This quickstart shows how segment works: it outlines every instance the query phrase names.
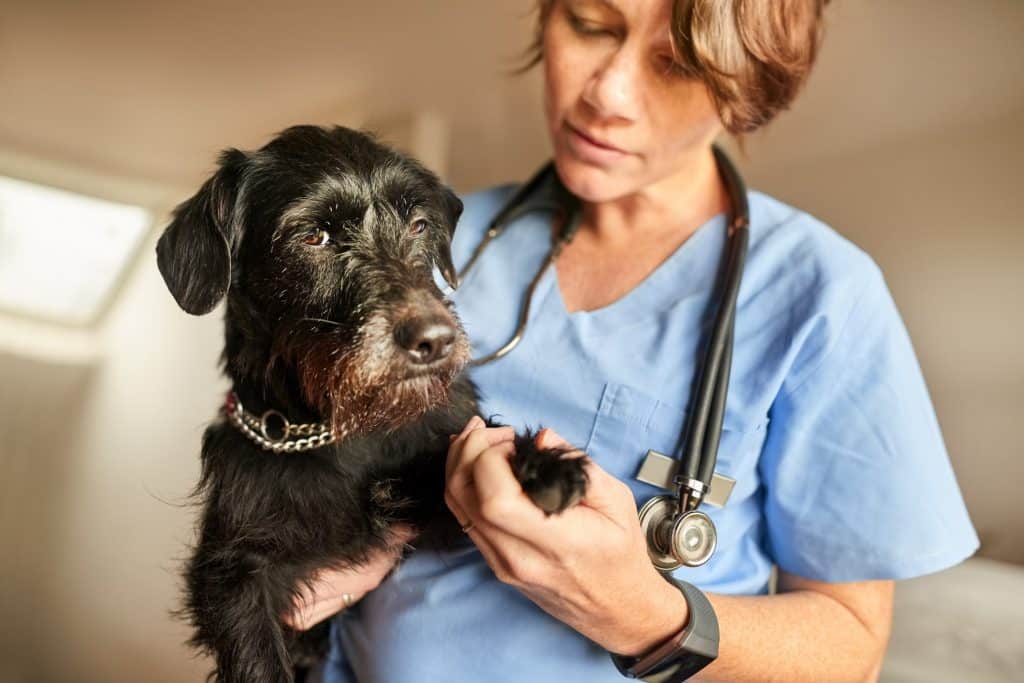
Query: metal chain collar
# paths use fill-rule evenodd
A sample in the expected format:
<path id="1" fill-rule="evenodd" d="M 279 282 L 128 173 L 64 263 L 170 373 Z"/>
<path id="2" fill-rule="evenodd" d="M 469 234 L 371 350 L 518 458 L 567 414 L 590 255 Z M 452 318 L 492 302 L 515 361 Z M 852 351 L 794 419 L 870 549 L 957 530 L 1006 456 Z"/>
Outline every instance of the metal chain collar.
<path id="1" fill-rule="evenodd" d="M 266 411 L 259 417 L 246 411 L 235 393 L 229 392 L 224 409 L 225 415 L 231 423 L 248 438 L 264 449 L 277 453 L 288 453 L 308 451 L 328 445 L 336 440 L 328 425 L 321 423 L 293 424 L 280 412 L 272 409 Z M 280 422 L 279 434 L 272 433 L 270 422 L 275 419 Z"/>

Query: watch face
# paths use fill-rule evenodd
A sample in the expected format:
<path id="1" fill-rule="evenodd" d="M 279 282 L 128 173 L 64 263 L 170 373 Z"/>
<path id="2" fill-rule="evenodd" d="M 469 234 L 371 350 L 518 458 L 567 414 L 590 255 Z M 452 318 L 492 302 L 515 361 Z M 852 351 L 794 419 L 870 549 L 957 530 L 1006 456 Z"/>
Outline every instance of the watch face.
<path id="1" fill-rule="evenodd" d="M 653 683 L 674 683 L 685 680 L 700 671 L 715 659 L 702 654 L 677 649 L 670 652 L 663 658 L 653 664 L 642 668 L 646 663 L 639 662 L 634 658 L 626 658 L 616 655 L 612 655 L 612 659 L 621 674 L 631 678 L 635 678 Z"/>

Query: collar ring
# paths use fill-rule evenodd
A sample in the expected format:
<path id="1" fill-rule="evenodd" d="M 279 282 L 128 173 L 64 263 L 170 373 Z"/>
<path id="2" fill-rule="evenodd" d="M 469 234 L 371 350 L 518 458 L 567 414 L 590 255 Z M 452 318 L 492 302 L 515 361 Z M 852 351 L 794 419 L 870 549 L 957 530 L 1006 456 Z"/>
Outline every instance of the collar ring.
<path id="1" fill-rule="evenodd" d="M 272 443 L 281 443 L 290 435 L 291 429 L 291 425 L 288 419 L 280 412 L 273 409 L 269 409 L 262 414 L 259 425 L 261 435 L 266 439 Z M 281 424 L 279 434 L 272 432 L 271 419 L 276 418 Z"/>

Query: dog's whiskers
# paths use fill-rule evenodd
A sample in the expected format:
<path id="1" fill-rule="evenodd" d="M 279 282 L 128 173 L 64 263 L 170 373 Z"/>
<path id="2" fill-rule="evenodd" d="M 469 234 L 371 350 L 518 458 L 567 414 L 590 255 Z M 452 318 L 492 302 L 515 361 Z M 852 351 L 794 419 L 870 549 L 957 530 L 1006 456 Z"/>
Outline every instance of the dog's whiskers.
<path id="1" fill-rule="evenodd" d="M 299 322 L 319 322 L 331 324 L 338 326 L 341 326 L 341 323 L 336 321 L 320 318 L 302 318 Z"/>

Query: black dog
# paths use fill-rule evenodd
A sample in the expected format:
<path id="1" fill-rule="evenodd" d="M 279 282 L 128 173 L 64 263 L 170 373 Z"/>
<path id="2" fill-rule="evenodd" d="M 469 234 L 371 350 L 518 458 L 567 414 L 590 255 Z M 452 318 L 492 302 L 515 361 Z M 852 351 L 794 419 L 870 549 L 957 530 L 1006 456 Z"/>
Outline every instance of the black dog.
<path id="1" fill-rule="evenodd" d="M 184 614 L 196 628 L 191 643 L 216 657 L 215 680 L 233 683 L 290 682 L 306 656 L 323 653 L 324 626 L 304 635 L 288 630 L 279 617 L 291 610 L 298 586 L 321 568 L 348 566 L 365 561 L 372 551 L 386 547 L 393 523 L 408 523 L 421 532 L 417 545 L 446 543 L 460 532 L 443 501 L 444 466 L 449 440 L 477 411 L 477 390 L 462 372 L 470 353 L 465 333 L 432 276 L 434 266 L 455 286 L 449 243 L 463 204 L 421 164 L 352 129 L 299 126 L 288 129 L 255 153 L 228 149 L 220 157 L 219 169 L 192 198 L 179 205 L 157 246 L 158 266 L 175 300 L 189 314 L 206 314 L 226 296 L 224 368 L 234 387 L 223 416 L 204 432 L 201 475 L 194 494 L 202 505 L 198 543 L 187 566 Z M 559 512 L 579 500 L 586 486 L 582 459 L 561 459 L 559 451 L 538 451 L 530 434 L 517 435 L 513 470 L 532 499 L 548 513 Z"/>

